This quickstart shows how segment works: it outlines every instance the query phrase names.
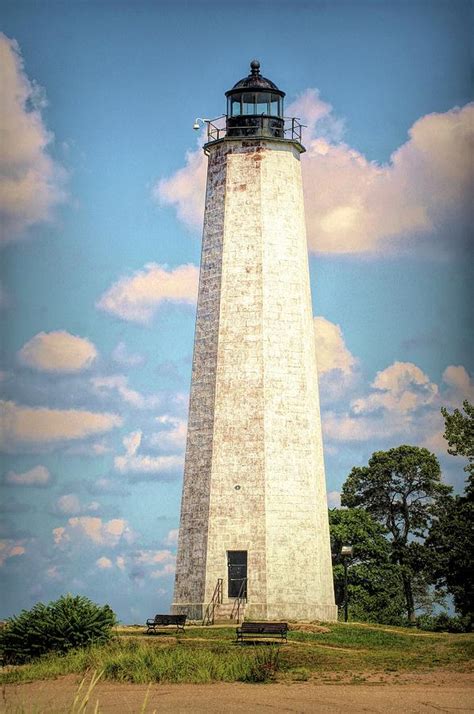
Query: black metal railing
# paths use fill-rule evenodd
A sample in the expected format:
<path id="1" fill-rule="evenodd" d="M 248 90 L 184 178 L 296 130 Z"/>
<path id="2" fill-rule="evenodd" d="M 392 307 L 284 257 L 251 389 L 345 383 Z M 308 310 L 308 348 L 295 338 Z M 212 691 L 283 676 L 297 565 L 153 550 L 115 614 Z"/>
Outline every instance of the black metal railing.
<path id="1" fill-rule="evenodd" d="M 229 136 L 236 136 L 238 132 L 245 133 L 248 137 L 253 136 L 268 135 L 268 123 L 272 118 L 262 114 L 261 116 L 243 117 L 242 126 L 232 123 Z M 306 126 L 296 117 L 284 117 L 281 121 L 282 124 L 281 137 L 279 133 L 277 138 L 282 138 L 300 143 L 302 142 L 302 129 Z M 227 119 L 225 115 L 212 120 L 205 120 L 207 127 L 207 142 L 212 142 L 222 139 L 228 135 L 227 121 L 223 126 L 216 122 L 223 122 Z M 248 119 L 252 119 L 252 127 L 249 126 Z M 238 117 L 233 117 L 234 121 Z M 260 130 L 263 134 L 258 134 Z"/>
<path id="2" fill-rule="evenodd" d="M 242 617 L 244 612 L 245 604 L 247 600 L 247 578 L 243 578 L 242 581 L 237 598 L 235 599 L 231 614 L 230 619 L 235 620 L 240 623 Z"/>
<path id="3" fill-rule="evenodd" d="M 206 609 L 203 620 L 203 626 L 208 625 L 214 624 L 214 617 L 216 608 L 223 602 L 223 579 L 218 577 L 217 581 L 212 598 Z"/>

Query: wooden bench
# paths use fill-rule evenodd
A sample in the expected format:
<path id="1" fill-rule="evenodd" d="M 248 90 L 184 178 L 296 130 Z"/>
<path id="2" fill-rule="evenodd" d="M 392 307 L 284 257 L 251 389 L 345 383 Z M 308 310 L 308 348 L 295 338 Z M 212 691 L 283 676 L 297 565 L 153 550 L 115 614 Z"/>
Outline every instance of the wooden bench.
<path id="1" fill-rule="evenodd" d="M 157 634 L 157 628 L 171 625 L 175 626 L 177 631 L 182 630 L 184 633 L 184 628 L 186 621 L 186 614 L 168 615 L 157 614 L 153 619 L 148 619 L 146 622 L 147 629 L 146 634 L 150 634 L 154 633 Z"/>
<path id="2" fill-rule="evenodd" d="M 245 636 L 247 636 L 251 639 L 256 639 L 262 637 L 278 637 L 287 642 L 288 623 L 284 622 L 246 622 L 244 621 L 239 628 L 236 629 L 237 641 L 243 642 Z"/>

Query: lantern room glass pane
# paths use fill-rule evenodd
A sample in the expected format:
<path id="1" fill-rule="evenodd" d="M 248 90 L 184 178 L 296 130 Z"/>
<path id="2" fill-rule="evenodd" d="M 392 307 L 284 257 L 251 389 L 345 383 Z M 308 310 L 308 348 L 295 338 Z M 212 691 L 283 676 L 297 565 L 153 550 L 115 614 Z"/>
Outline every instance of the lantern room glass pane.
<path id="1" fill-rule="evenodd" d="M 242 113 L 248 115 L 255 114 L 255 93 L 246 93 L 242 95 Z"/>
<path id="2" fill-rule="evenodd" d="M 242 113 L 241 108 L 241 100 L 240 96 L 236 97 L 232 97 L 231 102 L 231 110 L 230 112 L 231 116 L 237 116 L 241 114 Z"/>
<path id="3" fill-rule="evenodd" d="M 228 107 L 228 116 L 251 115 L 261 115 L 283 117 L 283 100 L 279 95 L 269 92 L 244 92 L 241 94 L 235 95 L 229 98 Z"/>

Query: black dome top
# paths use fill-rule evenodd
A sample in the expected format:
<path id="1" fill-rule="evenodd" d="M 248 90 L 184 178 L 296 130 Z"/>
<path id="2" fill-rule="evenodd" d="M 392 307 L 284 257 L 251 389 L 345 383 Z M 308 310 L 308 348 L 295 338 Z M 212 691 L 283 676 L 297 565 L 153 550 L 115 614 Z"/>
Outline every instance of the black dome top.
<path id="1" fill-rule="evenodd" d="M 251 72 L 248 76 L 238 81 L 232 88 L 226 92 L 226 96 L 233 94 L 239 90 L 270 91 L 277 93 L 284 98 L 285 93 L 278 88 L 272 81 L 260 75 L 260 64 L 258 60 L 253 60 L 250 64 Z"/>

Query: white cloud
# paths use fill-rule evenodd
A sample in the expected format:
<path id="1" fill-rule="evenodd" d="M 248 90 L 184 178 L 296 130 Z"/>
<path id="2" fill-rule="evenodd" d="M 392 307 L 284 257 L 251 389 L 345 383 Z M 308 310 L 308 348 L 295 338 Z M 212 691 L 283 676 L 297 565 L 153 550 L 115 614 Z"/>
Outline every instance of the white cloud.
<path id="1" fill-rule="evenodd" d="M 105 569 L 109 569 L 113 567 L 112 561 L 108 558 L 104 556 L 102 556 L 96 560 L 96 564 L 98 568 L 103 570 Z"/>
<path id="2" fill-rule="evenodd" d="M 82 510 L 81 504 L 79 499 L 76 494 L 65 494 L 57 499 L 56 504 L 57 509 L 62 513 L 70 515 L 77 514 Z"/>
<path id="3" fill-rule="evenodd" d="M 42 444 L 68 440 L 80 439 L 91 435 L 106 432 L 123 424 L 122 418 L 115 414 L 93 412 L 77 410 L 60 410 L 41 407 L 27 407 L 4 401 L 0 403 L 1 414 L 0 421 L 0 447 L 10 451 L 13 445 L 20 443 L 29 443 Z"/>
<path id="4" fill-rule="evenodd" d="M 346 346 L 340 326 L 333 323 L 321 316 L 316 316 L 314 322 L 317 362 L 319 374 L 324 374 L 333 370 L 337 370 L 341 372 L 345 375 L 350 375 L 356 366 L 356 360 Z"/>
<path id="5" fill-rule="evenodd" d="M 113 450 L 103 439 L 96 442 L 83 444 L 76 444 L 72 445 L 65 450 L 65 453 L 72 455 L 89 456 L 87 457 L 102 456 L 110 452 Z"/>
<path id="6" fill-rule="evenodd" d="M 134 555 L 134 560 L 136 564 L 151 565 L 160 564 L 170 562 L 174 562 L 175 556 L 168 550 L 139 550 Z"/>
<path id="7" fill-rule="evenodd" d="M 412 363 L 396 362 L 377 374 L 371 385 L 371 391 L 366 395 L 352 401 L 351 408 L 338 412 L 333 409 L 324 410 L 322 416 L 323 427 L 326 443 L 333 444 L 364 442 L 382 442 L 385 447 L 393 446 L 394 439 L 419 444 L 440 454 L 446 454 L 447 444 L 443 437 L 444 420 L 440 412 L 441 405 L 447 405 L 451 408 L 461 407 L 463 399 L 472 397 L 474 393 L 474 383 L 463 366 L 448 366 L 443 373 L 443 380 L 439 386 L 431 381 L 427 375 L 417 366 Z"/>
<path id="8" fill-rule="evenodd" d="M 122 341 L 117 344 L 112 353 L 112 359 L 119 364 L 127 367 L 131 367 L 143 365 L 145 362 L 145 358 L 138 353 L 133 353 L 128 351 L 127 345 Z"/>
<path id="9" fill-rule="evenodd" d="M 57 545 L 61 544 L 63 541 L 65 542 L 69 540 L 69 539 L 66 533 L 66 528 L 64 527 L 58 527 L 53 529 L 52 534 L 53 532 L 54 543 Z"/>
<path id="10" fill-rule="evenodd" d="M 179 533 L 179 529 L 175 529 L 171 529 L 168 533 L 164 540 L 164 543 L 172 547 L 176 547 L 178 542 Z"/>
<path id="11" fill-rule="evenodd" d="M 115 560 L 115 564 L 118 569 L 122 571 L 128 571 L 129 577 L 136 581 L 144 581 L 147 577 L 156 578 L 160 578 L 175 572 L 176 555 L 167 549 L 161 550 L 148 549 L 144 548 L 139 550 L 129 550 L 126 553 L 118 555 Z M 112 567 L 112 561 L 109 566 Z"/>
<path id="12" fill-rule="evenodd" d="M 421 369 L 412 363 L 406 362 L 396 362 L 385 369 L 377 373 L 376 377 L 371 386 L 375 391 L 367 397 L 354 400 L 351 404 L 354 414 L 364 414 L 376 411 L 382 408 L 392 412 L 405 413 L 412 412 L 420 407 L 433 403 L 438 393 L 438 388 Z"/>
<path id="13" fill-rule="evenodd" d="M 315 253 L 386 253 L 406 252 L 429 246 L 431 253 L 449 251 L 458 240 L 467 238 L 472 221 L 471 203 L 473 176 L 471 144 L 474 132 L 474 104 L 440 113 L 423 116 L 409 129 L 409 140 L 395 151 L 387 164 L 382 165 L 369 161 L 364 155 L 341 141 L 344 127 L 342 121 L 334 116 L 331 105 L 321 100 L 317 90 L 309 89 L 287 108 L 287 114 L 299 116 L 308 127 L 304 136 L 307 151 L 302 157 L 302 164 L 309 248 Z M 206 159 L 201 149 L 187 153 L 185 167 L 156 185 L 155 194 L 161 202 L 175 206 L 179 218 L 190 227 L 202 227 L 205 190 Z"/>
<path id="14" fill-rule="evenodd" d="M 442 376 L 443 382 L 447 385 L 448 389 L 445 393 L 448 404 L 460 408 L 463 401 L 466 399 L 474 404 L 474 383 L 466 369 L 462 366 L 449 365 L 444 371 Z"/>
<path id="15" fill-rule="evenodd" d="M 150 263 L 143 270 L 135 272 L 132 276 L 121 278 L 104 293 L 97 303 L 97 307 L 124 320 L 145 324 L 150 322 L 161 304 L 168 301 L 184 304 L 195 304 L 197 297 L 199 270 L 196 266 L 191 264 L 182 265 L 170 270 L 166 266 Z"/>
<path id="16" fill-rule="evenodd" d="M 391 414 L 382 418 L 374 415 L 368 416 L 355 416 L 350 412 L 337 413 L 330 410 L 322 414 L 323 433 L 326 439 L 332 442 L 355 442 L 387 440 L 395 437 L 408 436 L 414 437 L 414 430 L 410 428 L 413 423 L 412 417 L 404 415 Z"/>
<path id="17" fill-rule="evenodd" d="M 6 539 L 0 539 L 0 567 L 2 567 L 7 559 L 23 555 L 26 551 L 22 540 Z"/>
<path id="18" fill-rule="evenodd" d="M 46 573 L 47 577 L 53 580 L 62 580 L 62 577 L 59 571 L 57 566 L 52 566 L 48 568 L 47 567 Z"/>
<path id="19" fill-rule="evenodd" d="M 157 182 L 152 191 L 152 196 L 163 205 L 171 205 L 175 207 L 179 218 L 184 224 L 193 229 L 202 227 L 204 210 L 207 161 L 201 146 L 197 150 L 186 152 L 186 165 L 177 171 L 169 178 L 163 179 Z"/>
<path id="20" fill-rule="evenodd" d="M 341 493 L 338 491 L 334 490 L 327 493 L 327 498 L 328 508 L 340 508 L 341 506 Z"/>
<path id="21" fill-rule="evenodd" d="M 153 578 L 159 578 L 174 574 L 176 569 L 176 563 L 168 563 L 162 567 L 151 572 L 150 575 Z"/>
<path id="22" fill-rule="evenodd" d="M 92 378 L 91 383 L 93 387 L 98 393 L 117 392 L 124 401 L 131 406 L 137 409 L 156 409 L 162 401 L 160 395 L 143 395 L 137 391 L 132 389 L 128 385 L 128 378 L 123 375 L 113 375 L 108 377 L 100 377 Z"/>
<path id="23" fill-rule="evenodd" d="M 167 415 L 156 417 L 158 423 L 165 426 L 163 430 L 150 436 L 149 441 L 150 445 L 161 450 L 174 452 L 183 450 L 186 444 L 187 430 L 187 421 Z"/>
<path id="24" fill-rule="evenodd" d="M 303 178 L 309 246 L 312 251 L 324 253 L 370 253 L 405 252 L 426 244 L 427 236 L 436 236 L 436 250 L 449 250 L 457 229 L 462 240 L 468 235 L 467 230 L 470 220 L 469 196 L 472 192 L 473 173 L 469 147 L 474 133 L 474 104 L 460 108 L 455 108 L 443 114 L 432 114 L 421 117 L 410 129 L 408 141 L 393 153 L 388 164 L 380 165 L 369 161 L 361 153 L 342 143 L 334 144 L 317 135 L 317 131 L 307 143 L 307 151 L 302 160 Z M 449 226 L 450 241 L 445 240 L 444 231 Z"/>
<path id="25" fill-rule="evenodd" d="M 0 105 L 0 124 L 2 128 L 2 140 L 0 144 L 0 240 L 6 242 L 20 238 L 28 228 L 35 224 L 51 220 L 54 208 L 66 198 L 64 188 L 65 171 L 48 154 L 48 146 L 53 142 L 53 135 L 46 129 L 41 112 L 46 103 L 39 87 L 27 78 L 18 43 L 0 32 L 0 84 L 2 88 L 2 101 Z"/>
<path id="26" fill-rule="evenodd" d="M 45 466 L 39 465 L 23 473 L 17 473 L 13 471 L 8 472 L 5 477 L 5 483 L 10 485 L 21 486 L 43 487 L 48 485 L 51 481 L 51 475 L 48 469 Z"/>
<path id="27" fill-rule="evenodd" d="M 153 456 L 136 454 L 142 442 L 142 431 L 137 431 L 131 433 L 124 437 L 123 442 L 126 451 L 125 455 L 115 457 L 114 462 L 115 469 L 121 473 L 142 474 L 159 474 L 168 475 L 183 467 L 183 456 Z"/>
<path id="28" fill-rule="evenodd" d="M 472 403 L 474 402 L 474 381 L 470 376 L 466 369 L 462 366 L 449 365 L 443 372 L 439 399 L 439 403 L 451 410 L 457 408 L 462 411 L 462 403 L 466 399 Z M 432 414 L 428 428 L 425 429 L 425 434 L 423 442 L 423 446 L 438 453 L 446 453 L 448 444 L 444 437 L 445 426 L 444 419 L 438 409 Z"/>
<path id="29" fill-rule="evenodd" d="M 64 331 L 56 331 L 48 333 L 42 332 L 37 334 L 22 347 L 18 354 L 21 363 L 25 365 L 41 371 L 54 372 L 76 372 L 89 368 L 98 355 L 95 347 L 88 339 L 79 337 Z"/>
<path id="30" fill-rule="evenodd" d="M 135 566 L 154 566 L 159 565 L 160 567 L 150 572 L 150 577 L 155 578 L 160 578 L 175 572 L 176 562 L 176 556 L 169 550 L 160 550 L 156 551 L 150 550 L 142 550 L 133 554 L 133 562 Z"/>
<path id="31" fill-rule="evenodd" d="M 303 141 L 305 142 L 307 136 L 312 137 L 316 136 L 327 141 L 340 141 L 344 132 L 344 120 L 334 116 L 332 105 L 324 101 L 320 97 L 319 90 L 314 88 L 310 88 L 297 97 L 297 99 L 286 107 L 284 115 L 301 118 L 305 126 Z"/>
<path id="32" fill-rule="evenodd" d="M 124 557 L 122 556 L 117 556 L 116 559 L 116 564 L 119 569 L 123 571 L 125 568 L 126 562 Z"/>
<path id="33" fill-rule="evenodd" d="M 53 534 L 56 545 L 64 545 L 76 541 L 85 540 L 97 545 L 113 547 L 117 546 L 121 541 L 130 542 L 133 540 L 133 533 L 129 526 L 127 521 L 123 519 L 113 519 L 103 522 L 101 518 L 93 516 L 76 516 L 68 519 L 66 526 L 53 529 Z"/>

